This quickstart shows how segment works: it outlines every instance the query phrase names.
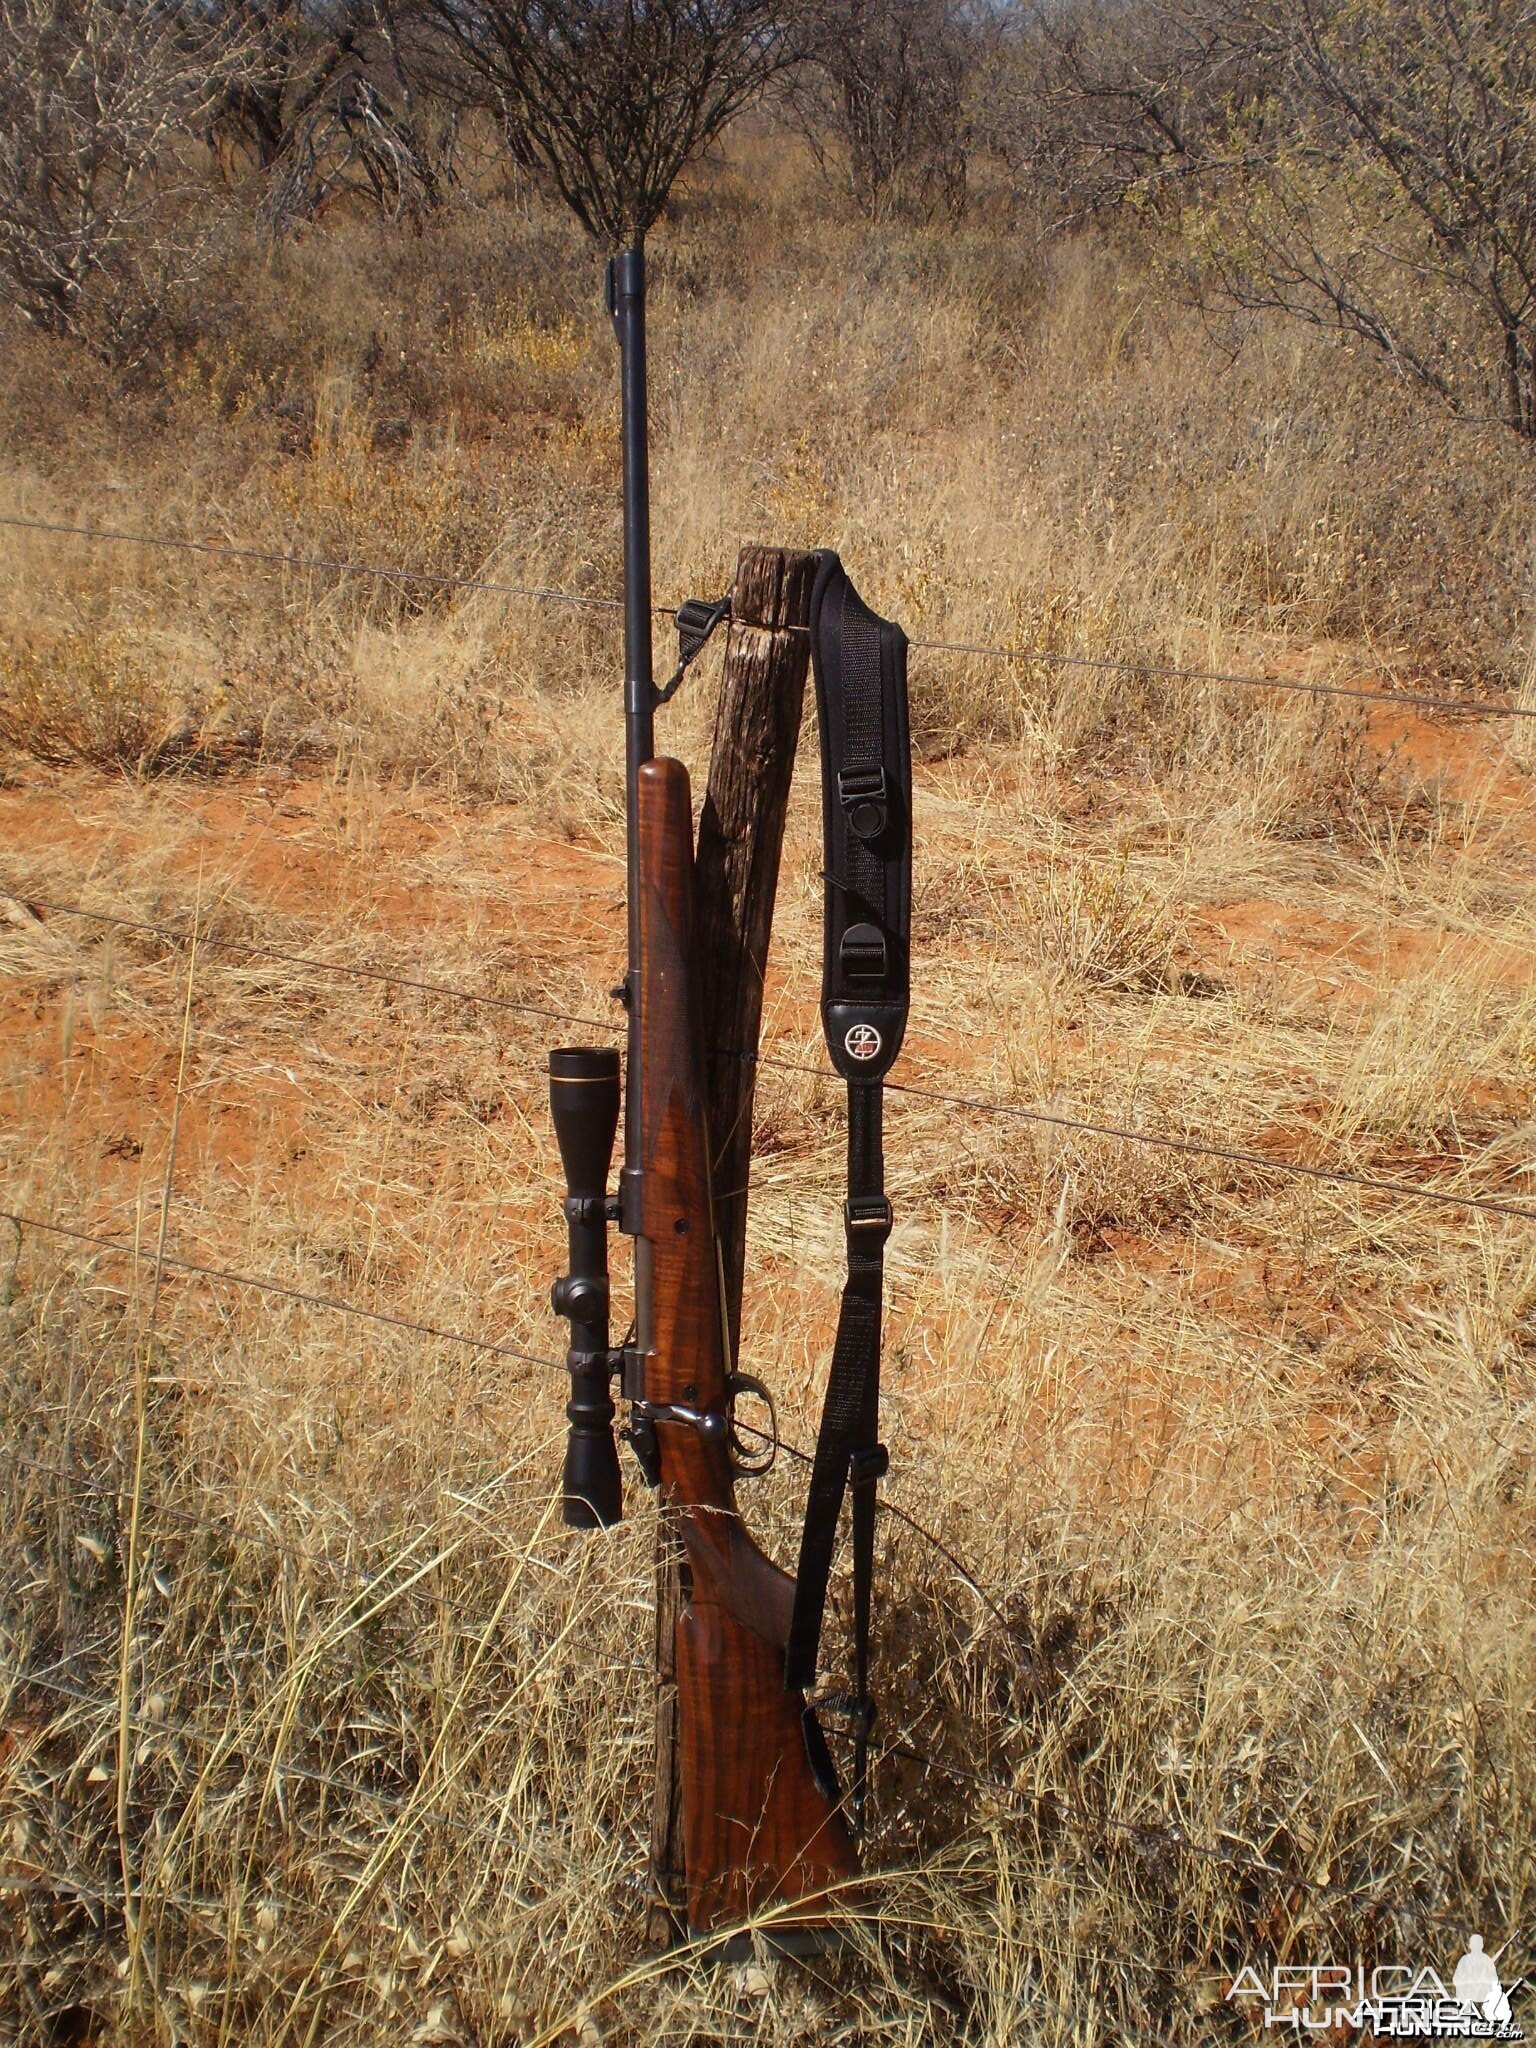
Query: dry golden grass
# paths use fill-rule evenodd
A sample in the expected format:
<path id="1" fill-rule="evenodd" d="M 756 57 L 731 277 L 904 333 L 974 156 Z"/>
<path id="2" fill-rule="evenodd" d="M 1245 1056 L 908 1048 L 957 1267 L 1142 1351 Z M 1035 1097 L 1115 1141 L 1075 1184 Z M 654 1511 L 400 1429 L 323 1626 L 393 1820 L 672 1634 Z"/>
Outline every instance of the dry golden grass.
<path id="1" fill-rule="evenodd" d="M 1244 1961 L 1453 1959 L 1466 1932 L 1528 1928 L 1536 1787 L 1536 1609 L 1531 1602 L 1536 1229 L 901 1095 L 890 1101 L 889 1501 L 942 1538 L 968 1577 L 893 1516 L 882 1521 L 872 1917 L 836 1961 L 721 1971 L 642 1955 L 653 1507 L 636 1486 L 621 1530 L 579 1542 L 554 1511 L 564 1388 L 545 1368 L 167 1269 L 153 1308 L 153 1250 L 175 1123 L 171 1253 L 550 1357 L 545 1288 L 562 1252 L 541 1049 L 570 1032 L 531 1017 L 238 952 L 240 941 L 602 1017 L 622 946 L 621 748 L 610 615 L 5 533 L 0 886 L 200 933 L 198 950 L 0 902 L 2 1205 L 143 1246 L 144 1263 L 5 1226 L 0 1345 L 0 2037 L 30 2043 L 654 2042 L 1078 2044 L 1246 2039 L 1223 1992 Z M 741 197 L 728 167 L 658 249 L 656 479 L 661 591 L 723 587 L 740 538 L 838 544 L 869 594 L 923 634 L 1078 642 L 1128 665 L 1103 673 L 919 656 L 918 1004 L 899 1079 L 1476 1193 L 1528 1197 L 1536 1043 L 1527 751 L 1494 723 L 1355 715 L 1146 674 L 1151 655 L 1387 679 L 1420 599 L 1380 586 L 1336 508 L 1386 520 L 1348 450 L 1379 434 L 1403 477 L 1431 448 L 1407 412 L 1361 413 L 1351 368 L 1269 335 L 1223 381 L 1103 252 L 1039 259 L 998 231 L 806 247 L 782 206 Z M 40 433 L 66 372 L 13 389 L 3 508 L 602 592 L 616 581 L 611 353 L 586 256 L 540 215 L 492 212 L 450 225 L 445 254 L 339 227 L 281 255 L 155 395 L 125 393 L 119 439 L 82 370 L 68 463 Z M 840 1280 L 838 1090 L 814 1074 L 762 1069 L 743 1361 L 775 1385 L 788 1438 L 813 1432 Z M 772 1052 L 818 1061 L 819 843 L 813 770 L 796 779 L 765 1024 Z M 1423 649 L 1449 666 L 1493 647 L 1495 607 L 1464 587 Z M 803 1479 L 791 1463 L 749 1493 L 752 1526 L 788 1559 Z M 694 765 L 708 746 L 711 679 L 699 674 L 665 730 Z M 1447 579 L 1468 526 L 1390 551 Z M 748 205 L 757 275 L 734 253 Z"/>

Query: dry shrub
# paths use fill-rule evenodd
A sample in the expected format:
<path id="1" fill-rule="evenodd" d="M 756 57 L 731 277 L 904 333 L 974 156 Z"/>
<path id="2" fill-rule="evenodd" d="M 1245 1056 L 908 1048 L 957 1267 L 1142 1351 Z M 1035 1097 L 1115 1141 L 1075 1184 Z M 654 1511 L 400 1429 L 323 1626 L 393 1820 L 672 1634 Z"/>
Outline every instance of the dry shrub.
<path id="1" fill-rule="evenodd" d="M 1043 876 L 1026 886 L 1021 912 L 1035 936 L 1043 966 L 1094 987 L 1149 993 L 1171 986 L 1180 932 L 1165 895 L 1150 876 L 1134 877 L 1126 853 L 1116 863 L 1051 857 Z"/>
<path id="2" fill-rule="evenodd" d="M 1134 248 L 1088 240 L 1050 250 L 979 224 L 937 233 L 827 222 L 804 234 L 792 187 L 751 181 L 736 162 L 682 206 L 657 245 L 654 294 L 656 583 L 667 598 L 723 586 L 742 540 L 839 546 L 864 589 L 917 637 L 1080 652 L 1107 662 L 1102 670 L 918 651 L 912 665 L 916 729 L 927 752 L 1016 739 L 1051 773 L 1106 759 L 1165 781 L 1258 783 L 1254 801 L 1281 833 L 1328 831 L 1348 815 L 1362 763 L 1349 725 L 1154 674 L 1152 664 L 1281 669 L 1326 679 L 1376 673 L 1512 676 L 1527 647 L 1528 540 L 1510 509 L 1524 498 L 1508 452 L 1421 415 L 1320 338 L 1259 327 L 1235 357 L 1174 306 Z M 44 513 L 100 518 L 80 479 L 108 467 L 131 482 L 114 513 L 143 527 L 221 531 L 273 550 L 607 594 L 619 576 L 612 348 L 588 251 L 554 216 L 496 199 L 448 210 L 423 237 L 340 215 L 275 252 L 238 244 L 161 387 L 123 390 L 21 342 L 27 369 L 6 395 L 11 496 Z M 231 676 L 280 674 L 322 725 L 351 693 L 352 633 L 443 624 L 440 642 L 404 638 L 394 664 L 421 661 L 416 691 L 444 708 L 417 728 L 418 765 L 495 789 L 516 776 L 493 759 L 482 689 L 455 698 L 456 642 L 506 643 L 520 690 L 609 677 L 615 657 L 560 608 L 363 579 L 170 562 L 144 553 L 127 562 L 103 628 L 151 607 L 168 631 L 220 634 L 217 658 Z M 29 543 L 17 592 L 30 606 L 70 559 L 67 543 Z M 346 743 L 371 715 L 363 688 Z"/>
<path id="3" fill-rule="evenodd" d="M 449 437 L 429 446 L 411 438 L 394 451 L 381 450 L 378 425 L 360 411 L 345 381 L 324 383 L 319 393 L 312 442 L 304 458 L 284 465 L 271 480 L 271 510 L 295 551 L 450 578 L 482 575 L 492 553 L 499 526 L 494 497 Z M 408 580 L 342 579 L 336 589 L 346 612 L 405 617 L 445 608 L 442 591 Z M 408 432 L 408 420 L 394 423 Z"/>
<path id="4" fill-rule="evenodd" d="M 117 637 L 84 631 L 53 636 L 45 645 L 9 644 L 0 649 L 0 740 L 31 758 L 51 765 L 84 762 L 108 771 L 154 769 L 185 754 L 188 737 L 168 725 L 169 705 L 160 683 L 143 662 L 139 653 Z"/>

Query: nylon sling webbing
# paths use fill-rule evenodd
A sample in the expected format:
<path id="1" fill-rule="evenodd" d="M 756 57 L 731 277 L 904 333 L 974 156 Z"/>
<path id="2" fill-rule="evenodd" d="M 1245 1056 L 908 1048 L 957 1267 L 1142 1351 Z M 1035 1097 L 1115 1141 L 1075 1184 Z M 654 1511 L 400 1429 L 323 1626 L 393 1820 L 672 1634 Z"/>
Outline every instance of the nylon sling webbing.
<path id="1" fill-rule="evenodd" d="M 910 914 L 910 751 L 906 710 L 905 635 L 863 605 L 834 554 L 823 556 L 812 601 L 811 634 L 822 742 L 825 878 L 823 1019 L 832 1059 L 849 1086 L 846 1228 L 848 1266 L 808 1497 L 785 1666 L 786 1686 L 803 1692 L 814 1684 L 831 1565 L 844 1493 L 852 1492 L 854 1689 L 849 1702 L 856 1742 L 853 1794 L 856 1813 L 862 1800 L 868 1732 L 874 1715 L 868 1692 L 868 1649 L 874 1541 L 875 1487 L 888 1462 L 877 1433 L 884 1250 L 892 1222 L 884 1187 L 882 1082 L 899 1049 L 907 1015 Z"/>

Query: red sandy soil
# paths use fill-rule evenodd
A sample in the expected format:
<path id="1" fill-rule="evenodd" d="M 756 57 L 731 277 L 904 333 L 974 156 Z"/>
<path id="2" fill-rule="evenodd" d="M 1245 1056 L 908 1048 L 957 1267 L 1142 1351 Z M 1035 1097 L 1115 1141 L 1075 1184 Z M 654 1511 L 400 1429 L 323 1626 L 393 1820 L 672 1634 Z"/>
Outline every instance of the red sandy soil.
<path id="1" fill-rule="evenodd" d="M 323 773 L 134 784 L 97 775 L 26 770 L 0 792 L 0 848 L 49 853 L 59 900 L 118 906 L 114 877 L 129 877 L 139 906 L 159 883 L 164 901 L 149 915 L 182 928 L 198 893 L 214 929 L 596 1016 L 618 1016 L 604 995 L 621 961 L 623 874 L 611 850 L 542 831 L 533 806 L 463 806 L 421 789 L 356 788 Z M 559 1024 L 460 1005 L 445 1025 L 377 988 L 271 968 L 284 1013 L 274 1021 L 258 993 L 219 999 L 217 1033 L 194 1029 L 178 1139 L 177 1185 L 200 1191 L 201 1211 L 184 1219 L 188 1254 L 236 1264 L 247 1255 L 253 1214 L 332 1219 L 342 1270 L 368 1282 L 407 1277 L 416 1245 L 413 1218 L 431 1204 L 434 1252 L 458 1251 L 464 1269 L 506 1273 L 533 1246 L 553 1245 L 553 1166 L 540 1073 L 543 1046 L 574 1035 Z M 65 1160 L 84 1223 L 122 1236 L 158 1200 L 177 1084 L 184 956 L 124 934 L 117 951 L 134 964 L 139 1001 L 102 1003 L 47 982 L 0 985 L 0 1107 L 15 1137 L 7 1177 L 22 1200 Z M 1449 948 L 1477 952 L 1477 936 L 1445 939 L 1405 921 L 1369 931 L 1324 911 L 1310 893 L 1282 902 L 1243 894 L 1205 906 L 1190 919 L 1190 969 L 1225 979 L 1282 964 L 1327 1002 L 1352 978 L 1400 981 Z M 1274 1331 L 1278 1321 L 1336 1347 L 1359 1315 L 1272 1245 L 1199 1246 L 1178 1227 L 1152 1237 L 1110 1227 L 1093 1247 L 1130 1290 L 1177 1280 L 1230 1323 Z M 1392 711 L 1373 714 L 1372 744 L 1477 800 L 1520 850 L 1536 847 L 1527 776 L 1504 752 L 1504 729 Z M 792 981 L 772 970 L 767 1013 L 778 1041 L 795 1057 L 819 1058 L 816 987 L 799 961 Z M 914 1020 L 908 1077 L 963 1087 L 969 1053 Z M 44 912 L 43 924 L 96 953 L 102 930 Z M 147 961 L 165 976 L 157 997 L 144 994 Z M 1493 1090 L 1484 1106 L 1491 1117 L 1509 1110 Z M 1511 952 L 1511 985 L 1530 972 Z"/>

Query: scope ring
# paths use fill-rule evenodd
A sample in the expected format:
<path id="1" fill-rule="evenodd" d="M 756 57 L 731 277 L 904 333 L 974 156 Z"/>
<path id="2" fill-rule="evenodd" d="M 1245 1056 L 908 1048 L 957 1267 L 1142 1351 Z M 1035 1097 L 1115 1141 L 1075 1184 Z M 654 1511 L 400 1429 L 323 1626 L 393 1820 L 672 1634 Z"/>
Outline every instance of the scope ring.
<path id="1" fill-rule="evenodd" d="M 776 1407 L 772 1393 L 764 1383 L 753 1375 L 733 1372 L 727 1379 L 727 1399 L 730 1406 L 730 1451 L 736 1476 L 744 1478 L 762 1477 L 773 1469 L 779 1449 L 779 1438 Z M 750 1452 L 743 1442 L 735 1421 L 734 1405 L 737 1395 L 743 1392 L 754 1395 L 763 1401 L 768 1410 L 769 1422 L 767 1452 Z"/>

